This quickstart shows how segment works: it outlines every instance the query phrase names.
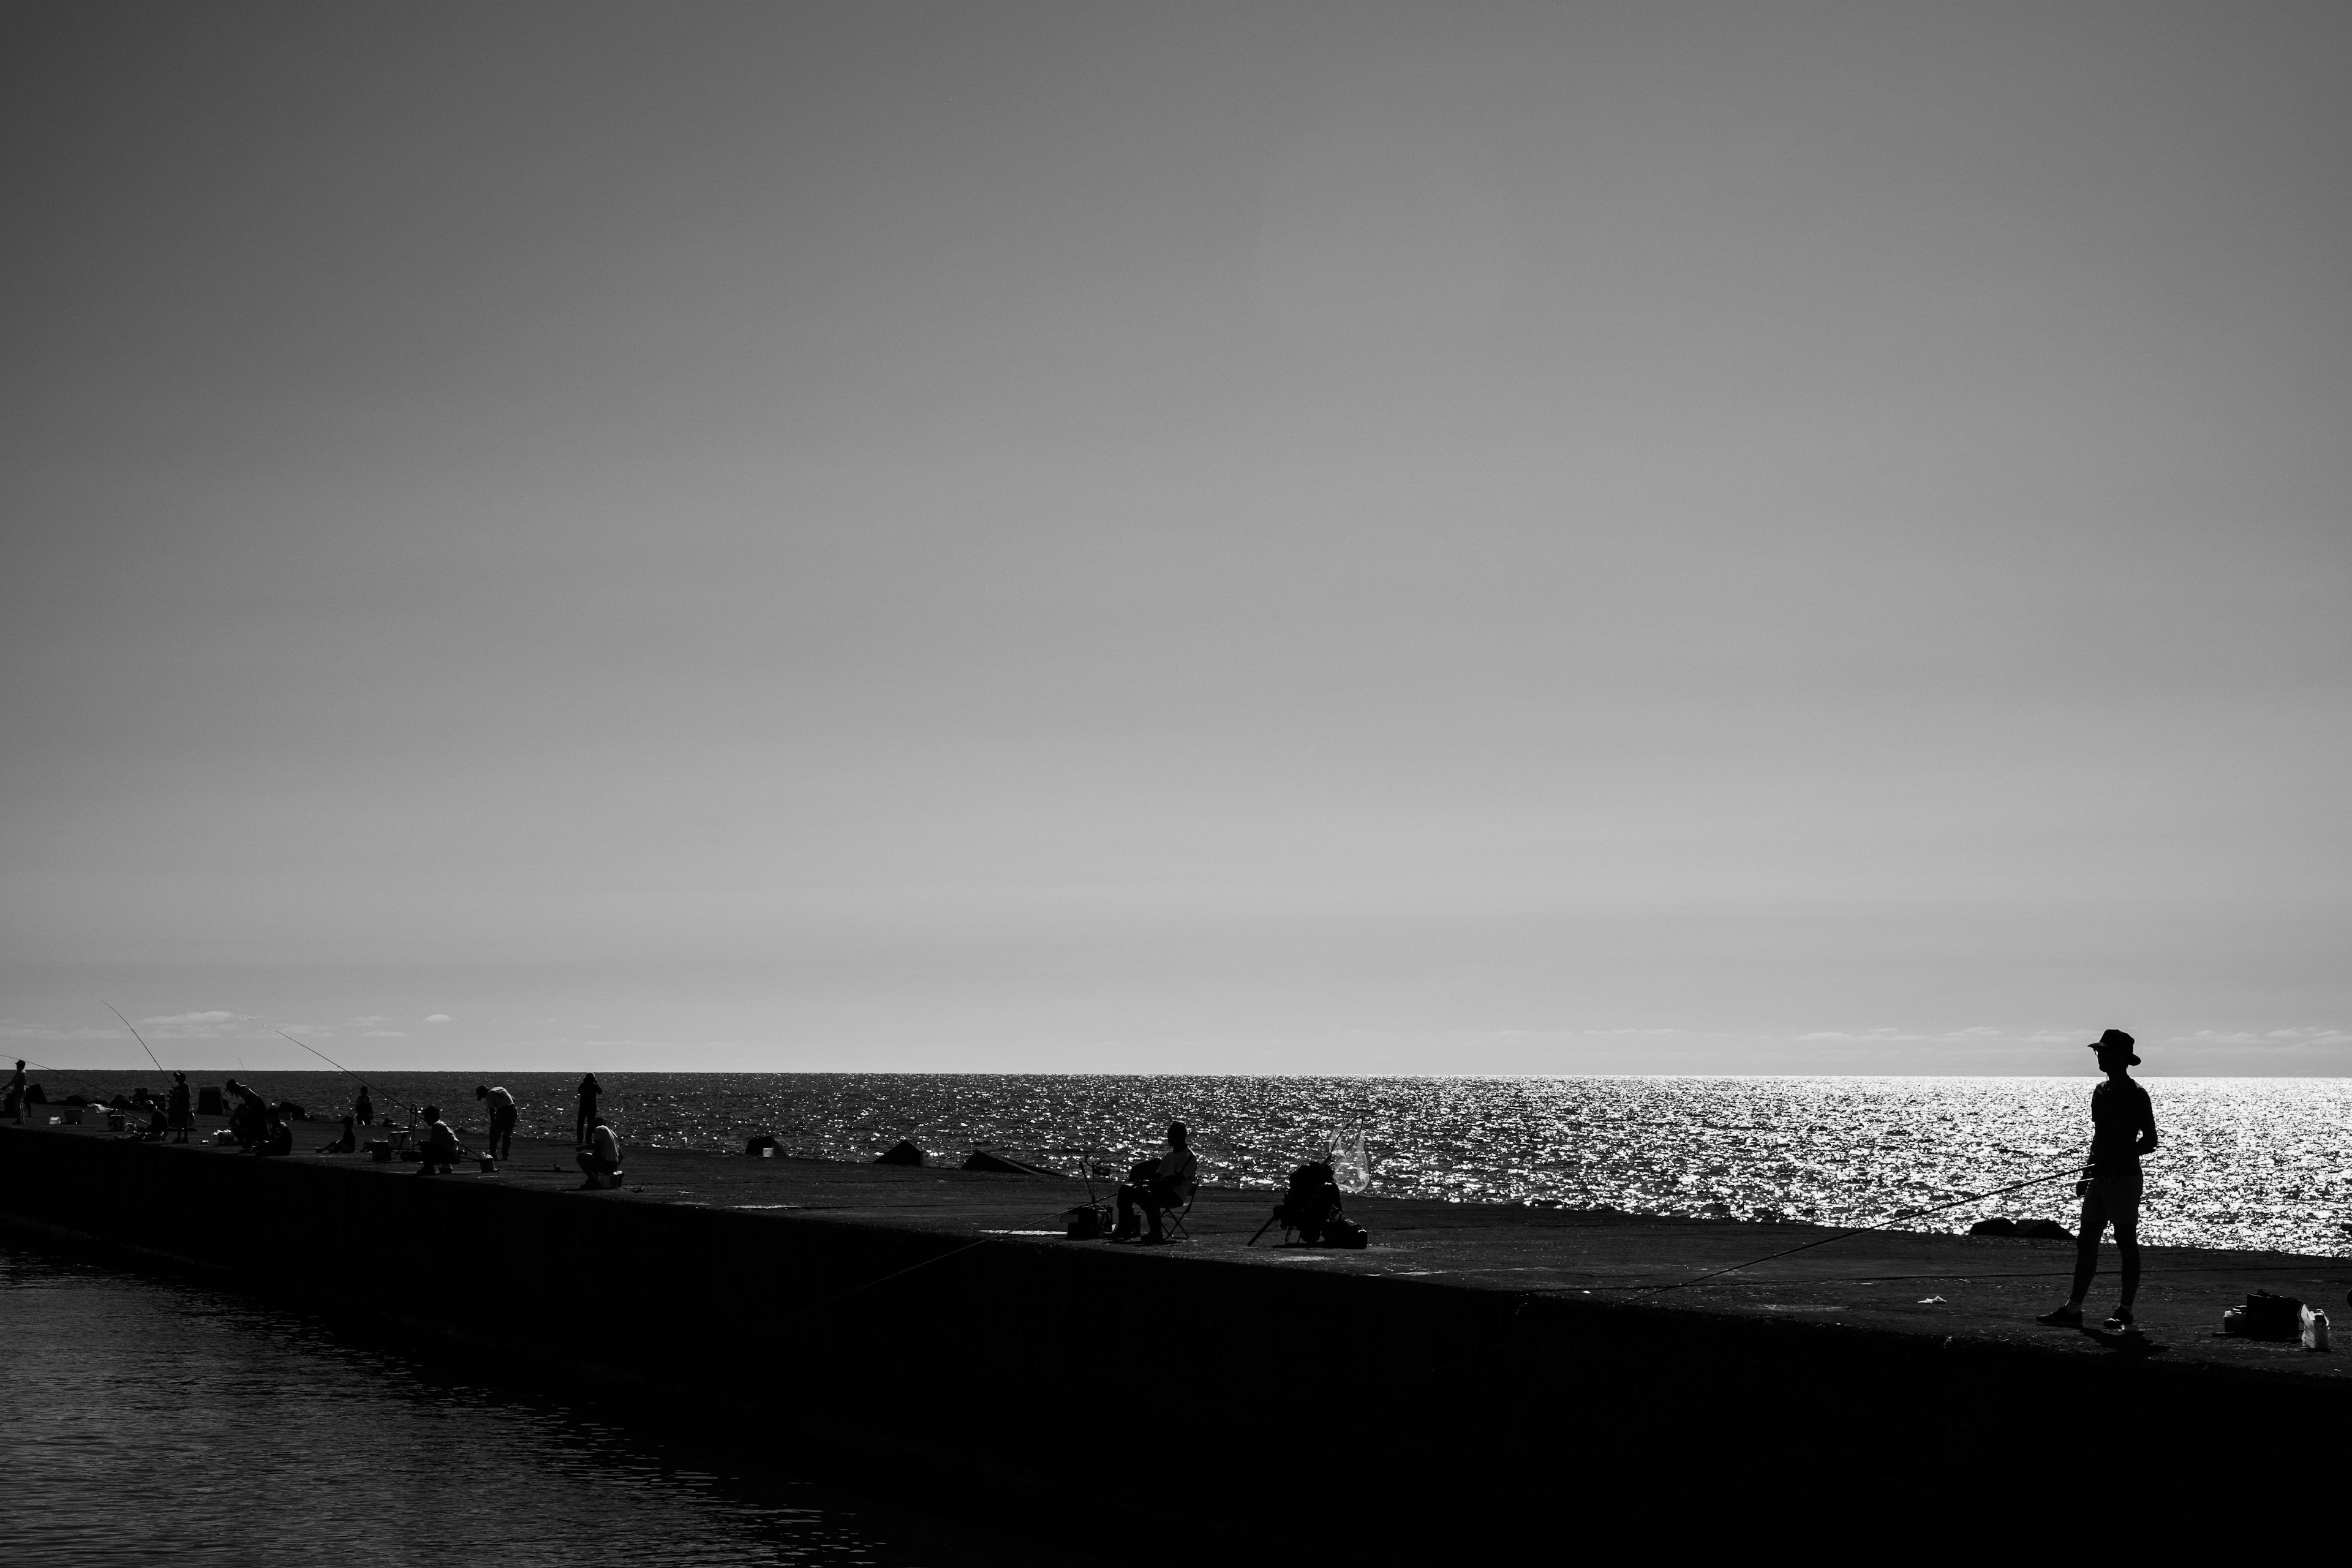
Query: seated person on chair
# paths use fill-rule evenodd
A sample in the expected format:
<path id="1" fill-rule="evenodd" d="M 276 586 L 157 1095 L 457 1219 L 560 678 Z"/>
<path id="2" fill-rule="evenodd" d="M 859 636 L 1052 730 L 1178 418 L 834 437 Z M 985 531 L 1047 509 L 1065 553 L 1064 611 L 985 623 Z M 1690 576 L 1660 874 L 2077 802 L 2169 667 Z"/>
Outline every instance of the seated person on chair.
<path id="1" fill-rule="evenodd" d="M 1139 1239 L 1150 1243 L 1164 1242 L 1160 1215 L 1164 1208 L 1181 1208 L 1197 1181 L 1198 1161 L 1189 1147 L 1189 1129 L 1178 1121 L 1168 1129 L 1169 1152 L 1155 1162 L 1141 1162 L 1130 1171 L 1129 1182 L 1118 1188 L 1118 1221 L 1113 1238 L 1134 1238 L 1136 1228 L 1134 1210 L 1141 1208 L 1150 1220 L 1150 1233 Z"/>
<path id="2" fill-rule="evenodd" d="M 577 1152 L 578 1163 L 588 1178 L 583 1186 L 593 1188 L 609 1184 L 621 1172 L 622 1151 L 616 1135 L 602 1114 L 593 1115 L 588 1142 Z"/>
<path id="3" fill-rule="evenodd" d="M 453 1132 L 443 1119 L 438 1106 L 423 1107 L 422 1118 L 427 1125 L 421 1152 L 420 1175 L 449 1173 L 463 1155 Z"/>

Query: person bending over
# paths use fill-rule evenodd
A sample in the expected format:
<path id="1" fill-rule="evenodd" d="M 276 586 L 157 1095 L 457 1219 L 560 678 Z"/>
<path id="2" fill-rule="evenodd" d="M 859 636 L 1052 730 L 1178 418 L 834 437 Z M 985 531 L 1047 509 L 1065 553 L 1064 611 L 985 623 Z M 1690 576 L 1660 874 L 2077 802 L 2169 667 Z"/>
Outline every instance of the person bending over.
<path id="1" fill-rule="evenodd" d="M 422 1117 L 427 1126 L 423 1144 L 419 1175 L 450 1173 L 462 1153 L 454 1133 L 445 1121 L 437 1106 L 425 1106 L 422 1111 Z"/>
<path id="2" fill-rule="evenodd" d="M 268 1135 L 269 1114 L 268 1105 L 258 1092 L 230 1078 L 225 1086 L 237 1101 L 228 1115 L 228 1130 L 241 1150 L 251 1151 L 263 1146 Z"/>
<path id="3" fill-rule="evenodd" d="M 2150 1099 L 2143 1086 L 2129 1077 L 2127 1068 L 2140 1063 L 2132 1036 L 2109 1028 L 2092 1047 L 2106 1079 L 2093 1091 L 2094 1136 L 2090 1155 L 2075 1190 L 2083 1199 L 2072 1293 L 2066 1304 L 2037 1320 L 2049 1326 L 2082 1328 L 2084 1305 L 2096 1271 L 2098 1243 L 2106 1226 L 2114 1226 L 2120 1259 L 2119 1305 L 2105 1324 L 2110 1330 L 2130 1330 L 2140 1272 L 2137 1228 L 2143 1187 L 2140 1159 L 2159 1146 Z"/>
<path id="4" fill-rule="evenodd" d="M 622 1152 L 617 1136 L 601 1114 L 594 1118 L 586 1144 L 577 1152 L 578 1163 L 587 1178 L 583 1184 L 584 1188 L 596 1188 L 606 1184 L 621 1172 Z"/>
<path id="5" fill-rule="evenodd" d="M 1156 1162 L 1140 1162 L 1130 1173 L 1130 1180 L 1118 1189 L 1118 1221 L 1114 1234 L 1115 1239 L 1131 1237 L 1151 1245 L 1165 1242 L 1161 1219 L 1162 1209 L 1182 1207 L 1186 1194 L 1197 1181 L 1198 1161 L 1189 1147 L 1189 1130 L 1183 1122 L 1171 1123 L 1167 1132 L 1168 1152 Z M 1135 1238 L 1135 1210 L 1139 1207 L 1149 1219 L 1149 1234 Z"/>
<path id="6" fill-rule="evenodd" d="M 512 1137 L 518 1116 L 516 1102 L 509 1090 L 502 1087 L 478 1085 L 475 1091 L 478 1100 L 486 1100 L 488 1110 L 488 1147 L 486 1152 L 494 1159 L 510 1158 Z"/>

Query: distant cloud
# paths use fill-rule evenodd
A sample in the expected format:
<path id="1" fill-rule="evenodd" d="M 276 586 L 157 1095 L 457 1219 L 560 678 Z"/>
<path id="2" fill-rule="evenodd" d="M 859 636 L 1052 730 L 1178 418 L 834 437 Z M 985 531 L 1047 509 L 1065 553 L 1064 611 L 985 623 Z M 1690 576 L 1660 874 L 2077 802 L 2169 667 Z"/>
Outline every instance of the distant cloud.
<path id="1" fill-rule="evenodd" d="M 237 1026 L 253 1021 L 248 1017 L 220 1009 L 148 1017 L 139 1020 L 139 1026 L 161 1038 L 200 1039 L 218 1038 L 243 1034 L 246 1030 Z"/>
<path id="2" fill-rule="evenodd" d="M 346 1022 L 350 1026 L 366 1028 L 383 1025 L 390 1021 L 386 1016 L 364 1016 L 349 1018 Z"/>
<path id="3" fill-rule="evenodd" d="M 125 1038 L 121 1031 L 111 1026 L 67 1026 L 5 1018 L 0 1020 L 0 1037 L 9 1038 L 58 1041 L 92 1040 L 116 1040 Z"/>
<path id="4" fill-rule="evenodd" d="M 1953 1036 L 1933 1036 L 1888 1027 L 1863 1031 L 1817 1031 L 1801 1033 L 1794 1037 L 1798 1041 L 1807 1043 L 1862 1043 L 1874 1044 L 1895 1043 L 1925 1043 L 1932 1040 L 1958 1038 Z"/>
<path id="5" fill-rule="evenodd" d="M 423 1021 L 428 1024 L 446 1024 L 453 1021 L 451 1016 L 445 1013 L 437 1013 L 426 1016 Z"/>
<path id="6" fill-rule="evenodd" d="M 1861 1031 L 1819 1031 L 1801 1033 L 1792 1037 L 1798 1042 L 1811 1044 L 1893 1044 L 1980 1045 L 1997 1043 L 2013 1045 L 2049 1045 L 2077 1039 L 2077 1032 L 2042 1027 L 2014 1030 L 1992 1026 L 1973 1026 L 1955 1031 L 1923 1033 L 1890 1027 Z"/>
<path id="7" fill-rule="evenodd" d="M 2339 1028 L 2303 1027 L 2260 1032 L 2200 1030 L 2189 1035 L 2168 1037 L 2163 1043 L 2170 1045 L 2280 1048 L 2325 1047 L 2352 1045 L 2352 1033 Z"/>
<path id="8" fill-rule="evenodd" d="M 367 1037 L 388 1038 L 401 1038 L 407 1037 L 405 1032 L 379 1029 L 371 1029 L 364 1032 Z"/>

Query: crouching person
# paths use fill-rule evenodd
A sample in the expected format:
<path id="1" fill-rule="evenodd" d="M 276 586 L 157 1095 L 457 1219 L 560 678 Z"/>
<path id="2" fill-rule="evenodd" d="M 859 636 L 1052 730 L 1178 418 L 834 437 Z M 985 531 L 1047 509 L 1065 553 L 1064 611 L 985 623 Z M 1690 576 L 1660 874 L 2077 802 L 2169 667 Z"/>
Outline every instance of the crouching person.
<path id="1" fill-rule="evenodd" d="M 622 1171 L 622 1151 L 616 1135 L 600 1112 L 593 1116 L 586 1144 L 578 1151 L 577 1162 L 588 1179 L 583 1184 L 584 1188 L 617 1186 Z"/>
<path id="2" fill-rule="evenodd" d="M 422 1118 L 427 1126 L 424 1138 L 418 1173 L 424 1175 L 450 1173 L 462 1154 L 454 1133 L 442 1118 L 441 1110 L 436 1105 L 423 1108 Z"/>

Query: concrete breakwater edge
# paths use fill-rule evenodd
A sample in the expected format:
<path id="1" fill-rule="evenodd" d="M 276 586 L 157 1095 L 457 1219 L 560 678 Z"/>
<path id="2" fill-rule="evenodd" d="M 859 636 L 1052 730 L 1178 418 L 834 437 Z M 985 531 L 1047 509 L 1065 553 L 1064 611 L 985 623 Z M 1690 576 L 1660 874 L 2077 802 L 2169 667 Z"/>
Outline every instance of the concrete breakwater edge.
<path id="1" fill-rule="evenodd" d="M 635 1392 L 660 1419 L 691 1421 L 731 1444 L 814 1458 L 856 1483 L 1108 1563 L 1328 1548 L 1402 1552 L 1640 1530 L 1649 1510 L 1674 1507 L 1673 1540 L 1727 1538 L 1756 1523 L 1738 1510 L 1836 1501 L 1843 1520 L 1916 1518 L 1925 1497 L 2074 1495 L 2092 1448 L 2142 1469 L 2259 1446 L 2339 1468 L 2352 1359 L 2213 1337 L 2221 1309 L 2258 1288 L 2341 1304 L 2352 1260 L 2152 1248 L 2140 1317 L 2164 1353 L 2143 1357 L 2031 1322 L 2064 1293 L 2068 1244 L 1885 1234 L 1847 1239 L 1692 1290 L 1649 1290 L 1818 1236 L 1808 1228 L 1365 1198 L 1350 1202 L 1375 1243 L 1361 1254 L 1246 1246 L 1274 1194 L 1204 1189 L 1186 1244 L 1145 1249 L 1062 1240 L 1057 1218 L 1087 1188 L 1062 1179 L 636 1150 L 628 1191 L 579 1193 L 564 1144 L 522 1142 L 499 1172 L 418 1178 L 413 1166 L 310 1155 L 262 1161 L 220 1148 L 144 1144 L 88 1128 L 0 1128 L 0 1211 L 13 1233 L 308 1298 L 503 1381 Z M 2246 1500 L 2218 1483 L 2165 1496 L 2168 1530 L 2200 1506 L 2221 1521 Z M 2299 1502 L 2265 1487 L 2266 1524 Z"/>

